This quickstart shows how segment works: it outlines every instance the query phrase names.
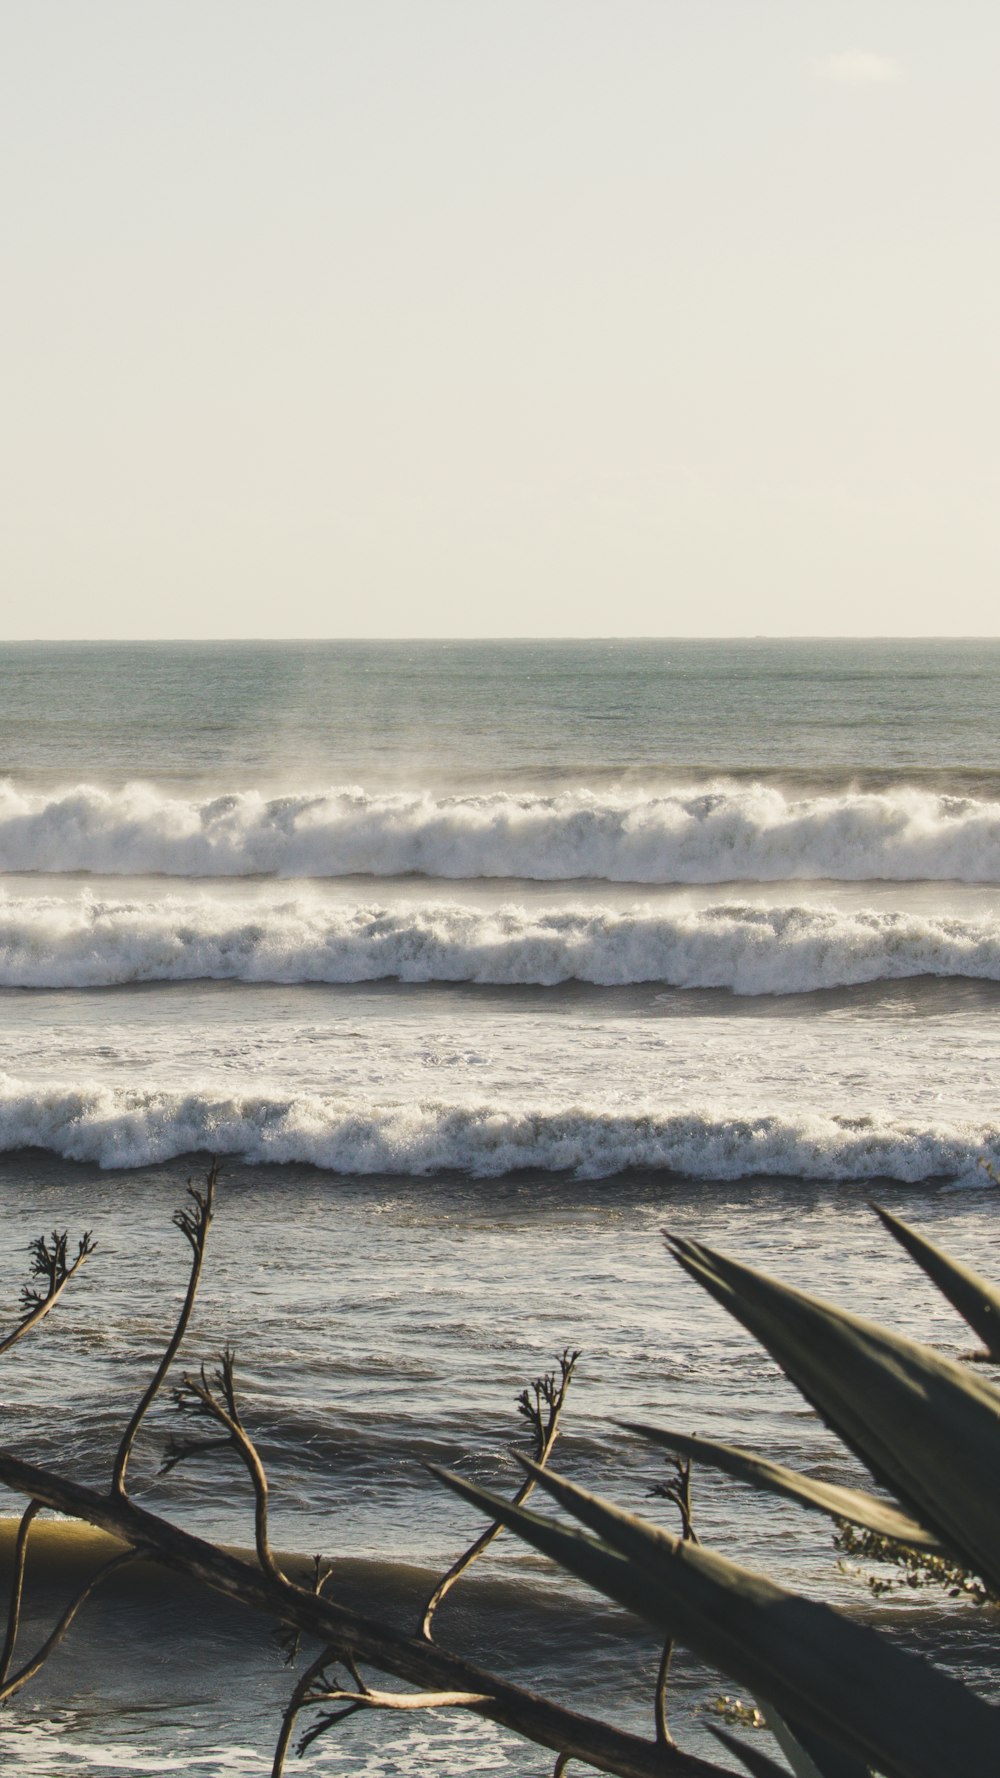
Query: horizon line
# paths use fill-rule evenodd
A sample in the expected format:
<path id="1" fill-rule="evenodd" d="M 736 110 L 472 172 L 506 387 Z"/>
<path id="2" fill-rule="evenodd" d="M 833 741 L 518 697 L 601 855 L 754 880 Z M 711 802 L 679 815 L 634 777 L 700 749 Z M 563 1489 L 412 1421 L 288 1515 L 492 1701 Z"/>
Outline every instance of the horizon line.
<path id="1" fill-rule="evenodd" d="M 365 645 L 439 643 L 504 644 L 516 643 L 657 642 L 919 642 L 1000 641 L 1000 631 L 993 633 L 976 632 L 944 633 L 937 632 L 869 633 L 736 632 L 723 634 L 678 633 L 465 635 L 457 634 L 370 636 L 306 635 L 263 636 L 233 635 L 203 636 L 45 636 L 0 638 L 0 647 L 35 646 L 219 645 L 354 644 Z"/>

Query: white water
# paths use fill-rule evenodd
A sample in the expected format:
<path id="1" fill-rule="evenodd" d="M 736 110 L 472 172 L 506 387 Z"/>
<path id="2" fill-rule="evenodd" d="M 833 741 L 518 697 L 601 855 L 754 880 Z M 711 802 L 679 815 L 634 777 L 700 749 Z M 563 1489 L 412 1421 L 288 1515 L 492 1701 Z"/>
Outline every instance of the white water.
<path id="1" fill-rule="evenodd" d="M 172 1712 L 184 1725 L 176 1752 L 152 1753 L 138 1730 L 103 1724 L 92 1709 L 66 1710 L 36 1718 L 25 1716 L 0 1723 L 0 1755 L 20 1778 L 52 1778 L 55 1770 L 64 1778 L 184 1778 L 185 1774 L 205 1774 L 203 1736 L 193 1736 L 198 1707 L 173 1699 Z M 402 1778 L 427 1778 L 427 1774 L 510 1774 L 511 1764 L 504 1751 L 501 1731 L 477 1718 L 438 1715 L 413 1729 L 408 1724 L 405 1740 L 397 1735 L 388 1768 L 385 1748 L 359 1736 L 339 1745 L 331 1735 L 324 1750 L 323 1772 L 359 1778 L 385 1778 L 389 1769 Z M 221 1723 L 214 1725 L 217 1745 L 212 1760 L 213 1778 L 260 1778 L 263 1769 L 261 1748 L 234 1739 Z M 199 1674 L 193 1671 L 187 1680 L 197 1698 Z M 137 1642 L 145 1626 L 137 1625 Z M 119 1732 L 113 1739 L 108 1726 Z"/>
<path id="2" fill-rule="evenodd" d="M 0 872 L 44 871 L 219 876 L 271 874 L 300 877 L 421 874 L 450 878 L 511 877 L 550 881 L 579 878 L 656 884 L 811 878 L 1000 882 L 1000 802 L 943 796 L 912 788 L 793 799 L 769 784 L 652 794 L 636 789 L 597 793 L 581 789 L 546 795 L 508 793 L 435 797 L 429 790 L 372 795 L 359 788 L 334 788 L 272 797 L 250 790 L 199 800 L 136 783 L 112 791 L 82 784 L 56 793 L 27 790 L 11 782 L 0 785 Z"/>
<path id="3" fill-rule="evenodd" d="M 995 1121 L 910 1121 L 878 1115 L 729 1115 L 708 1109 L 666 1113 L 653 1104 L 615 1113 L 596 1105 L 544 1104 L 521 1112 L 504 1103 L 435 1100 L 379 1103 L 316 1093 L 286 1096 L 115 1087 L 94 1081 L 69 1087 L 32 1085 L 0 1077 L 0 1152 L 39 1146 L 63 1157 L 115 1168 L 147 1165 L 197 1151 L 259 1163 L 308 1163 L 335 1173 L 421 1175 L 452 1169 L 485 1178 L 521 1169 L 575 1172 L 583 1177 L 606 1177 L 635 1168 L 668 1169 L 688 1176 L 728 1179 L 765 1175 L 817 1180 L 888 1178 L 903 1182 L 973 1174 L 981 1158 L 995 1164 L 1000 1155 L 1000 1125 Z"/>
<path id="4" fill-rule="evenodd" d="M 0 986 L 67 988 L 210 978 L 255 983 L 356 983 L 394 978 L 406 983 L 442 982 L 549 986 L 572 980 L 606 986 L 653 983 L 684 987 L 724 987 L 742 995 L 785 994 L 926 975 L 1000 980 L 1000 915 L 928 916 L 908 911 L 832 909 L 805 904 L 769 906 L 740 902 L 667 911 L 648 905 L 478 908 L 437 901 L 390 907 L 376 902 L 336 907 L 308 897 L 248 903 L 218 895 L 108 901 L 85 892 L 79 896 L 0 896 Z"/>
<path id="5" fill-rule="evenodd" d="M 6 782 L 0 790 L 0 1131 L 11 1305 L 26 1243 L 44 1227 L 94 1228 L 99 1251 L 43 1335 L 58 1362 L 12 1361 L 7 1386 L 19 1444 L 100 1482 L 185 1277 L 185 1245 L 170 1221 L 198 1147 L 228 1157 L 189 1363 L 235 1344 L 284 1542 L 448 1565 L 472 1532 L 421 1466 L 431 1456 L 509 1484 L 516 1393 L 569 1342 L 586 1353 L 560 1460 L 580 1481 L 647 1513 L 654 1469 L 613 1425 L 624 1414 L 686 1424 L 845 1480 L 833 1443 L 739 1332 L 667 1265 L 658 1234 L 663 1221 L 945 1347 L 969 1337 L 878 1230 L 865 1200 L 881 1196 L 971 1263 L 996 1276 L 995 1198 L 979 1160 L 1000 1160 L 1000 1041 L 992 982 L 1000 979 L 997 645 L 658 644 L 30 650 L 8 661 L 0 712 Z M 0 1736 L 0 1758 L 32 1770 L 265 1771 L 287 1679 L 271 1652 L 234 1672 L 232 1645 L 204 1634 L 181 1672 L 152 1602 L 140 1627 L 98 1607 L 44 1692 L 27 1692 Z M 696 1505 L 705 1539 L 791 1581 L 857 1601 L 814 1522 L 703 1478 Z M 498 1743 L 481 1725 L 415 1722 L 339 1730 L 322 1756 L 337 1771 L 536 1771 L 536 1751 Z M 245 1541 L 253 1507 L 220 1458 L 154 1479 L 168 1426 L 153 1422 L 136 1455 L 136 1483 L 218 1536 Z M 604 1621 L 565 1643 L 580 1702 L 648 1728 L 658 1647 L 614 1651 Z M 531 1640 L 518 1602 L 509 1647 L 540 1690 L 562 1688 L 549 1623 Z M 715 1752 L 690 1708 L 705 1686 L 681 1661 L 674 1707 L 686 1745 Z M 79 1704 L 44 1742 L 17 1726 L 51 1699 Z M 508 1577 L 531 1558 L 504 1538 L 489 1559 Z"/>

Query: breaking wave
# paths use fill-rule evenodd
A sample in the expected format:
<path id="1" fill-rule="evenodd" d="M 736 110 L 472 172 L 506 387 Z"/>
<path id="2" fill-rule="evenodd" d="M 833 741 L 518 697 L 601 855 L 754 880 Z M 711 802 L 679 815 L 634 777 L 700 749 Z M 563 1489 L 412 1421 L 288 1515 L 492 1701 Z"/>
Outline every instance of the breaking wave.
<path id="1" fill-rule="evenodd" d="M 981 1159 L 1000 1160 L 1000 1125 L 946 1122 L 922 1123 L 888 1116 L 730 1115 L 713 1110 L 661 1113 L 651 1109 L 611 1112 L 584 1105 L 554 1105 L 526 1111 L 488 1102 L 449 1103 L 437 1100 L 387 1104 L 322 1094 L 237 1096 L 218 1090 L 146 1090 L 94 1083 L 68 1088 L 0 1079 L 0 1153 L 34 1147 L 106 1168 L 141 1167 L 198 1151 L 254 1163 L 306 1163 L 336 1174 L 426 1175 L 449 1170 L 489 1178 L 527 1169 L 603 1178 L 634 1168 L 664 1170 L 688 1176 L 725 1180 L 754 1176 L 789 1176 L 819 1181 L 887 1178 L 909 1183 L 970 1174 Z"/>
<path id="2" fill-rule="evenodd" d="M 1000 881 L 1000 802 L 943 795 L 915 788 L 794 798 L 770 784 L 656 793 L 639 789 L 436 796 L 428 792 L 371 793 L 345 788 L 273 797 L 252 790 L 195 801 L 136 783 L 113 791 L 81 785 L 52 795 L 0 784 L 0 870 L 203 876 L 276 875 L 290 877 L 421 874 L 449 878 L 603 879 L 622 882 L 693 883 L 805 878 Z"/>
<path id="3" fill-rule="evenodd" d="M 722 987 L 740 994 L 788 994 L 924 975 L 1000 980 L 1000 915 L 964 918 L 869 910 L 845 911 L 800 905 L 768 906 L 740 903 L 664 911 L 651 907 L 470 908 L 440 901 L 397 906 L 331 906 L 306 898 L 254 904 L 212 896 L 111 901 L 87 896 L 0 898 L 0 987 L 74 988 L 209 978 L 254 983 L 355 983 L 393 978 L 408 983 L 440 982 L 548 986 L 572 980 L 604 987 L 653 982 L 684 988 Z"/>

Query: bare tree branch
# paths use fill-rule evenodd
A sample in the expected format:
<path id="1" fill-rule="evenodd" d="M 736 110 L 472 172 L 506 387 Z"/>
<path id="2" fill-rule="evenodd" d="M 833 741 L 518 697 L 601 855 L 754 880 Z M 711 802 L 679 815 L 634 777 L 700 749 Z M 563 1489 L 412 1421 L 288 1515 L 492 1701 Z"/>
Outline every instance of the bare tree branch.
<path id="1" fill-rule="evenodd" d="M 228 1348 L 221 1356 L 217 1370 L 210 1376 L 203 1364 L 197 1378 L 186 1373 L 175 1393 L 175 1403 L 181 1411 L 202 1411 L 225 1429 L 229 1442 L 239 1455 L 251 1479 L 255 1501 L 255 1544 L 260 1565 L 273 1579 L 291 1584 L 278 1566 L 270 1546 L 268 1522 L 268 1481 L 260 1457 L 242 1422 L 235 1393 L 235 1354 Z M 180 1456 L 188 1454 L 182 1448 Z"/>
<path id="2" fill-rule="evenodd" d="M 294 1625 L 279 1625 L 275 1632 L 276 1638 L 285 1651 L 285 1664 L 289 1666 L 293 1665 L 300 1651 L 302 1639 L 301 1631 Z M 313 1570 L 311 1582 L 311 1591 L 317 1595 L 321 1594 L 327 1584 L 333 1577 L 333 1569 L 329 1565 L 324 1572 L 324 1558 L 317 1553 L 313 1558 Z M 352 1677 L 359 1686 L 363 1685 L 351 1659 L 350 1655 L 341 1657 L 343 1664 L 347 1666 Z M 285 1575 L 285 1579 L 291 1580 L 289 1576 Z M 334 1659 L 332 1653 L 329 1658 Z"/>
<path id="3" fill-rule="evenodd" d="M 518 1413 L 530 1424 L 534 1437 L 533 1459 L 540 1466 L 545 1466 L 558 1436 L 560 1416 L 580 1353 L 566 1349 L 559 1360 L 559 1374 L 550 1372 L 535 1380 L 518 1398 Z M 490 1545 L 504 1528 L 497 1520 L 477 1537 L 442 1577 L 425 1606 L 420 1626 L 420 1634 L 429 1640 L 432 1634 L 432 1623 L 435 1612 L 456 1581 Z M 514 1505 L 522 1505 L 533 1491 L 537 1480 L 530 1475 L 521 1486 L 514 1500 Z"/>
<path id="4" fill-rule="evenodd" d="M 49 1313 L 72 1278 L 96 1247 L 89 1231 L 85 1232 L 78 1243 L 77 1253 L 72 1262 L 68 1262 L 68 1236 L 66 1232 L 53 1231 L 50 1240 L 43 1235 L 32 1241 L 29 1247 L 30 1260 L 29 1277 L 44 1281 L 44 1289 L 27 1283 L 22 1289 L 21 1298 L 22 1319 L 0 1343 L 0 1356 L 8 1351 Z"/>
<path id="5" fill-rule="evenodd" d="M 654 1716 L 657 1742 L 666 1745 L 673 1744 L 673 1737 L 669 1727 L 667 1708 L 667 1695 L 675 1641 L 671 1638 L 665 1642 L 661 1655 L 654 1694 Z"/>
<path id="6" fill-rule="evenodd" d="M 31 1526 L 41 1507 L 41 1502 L 32 1499 L 23 1513 L 19 1524 L 14 1553 L 6 1635 L 0 1659 L 0 1687 L 6 1681 L 12 1660 L 18 1634 L 28 1542 Z"/>
<path id="7" fill-rule="evenodd" d="M 301 1738 L 297 1752 L 300 1757 L 313 1741 L 328 1730 L 364 1708 L 364 1699 L 349 1703 L 338 1711 L 324 1715 Z"/>
<path id="8" fill-rule="evenodd" d="M 693 1524 L 691 1494 L 691 1459 L 683 1460 L 676 1456 L 671 1456 L 666 1460 L 672 1472 L 668 1480 L 655 1484 L 650 1491 L 651 1495 L 671 1501 L 677 1509 L 681 1523 L 682 1541 L 699 1542 Z M 675 1746 L 669 1726 L 667 1710 L 667 1695 L 671 1668 L 675 1647 L 674 1638 L 666 1640 L 661 1656 L 654 1695 L 654 1713 L 657 1741 L 664 1746 Z"/>
<path id="9" fill-rule="evenodd" d="M 5 1703 L 35 1676 L 60 1643 L 80 1610 L 98 1588 L 112 1573 L 135 1559 L 136 1550 L 130 1549 L 113 1557 L 98 1570 L 77 1594 L 65 1610 L 52 1632 L 33 1657 L 10 1679 L 0 1686 L 0 1704 Z"/>
<path id="10" fill-rule="evenodd" d="M 294 1721 L 301 1709 L 323 1703 L 338 1703 L 344 1706 L 336 1711 L 323 1713 L 301 1737 L 297 1751 L 300 1757 L 317 1738 L 358 1711 L 366 1708 L 396 1710 L 435 1709 L 453 1707 L 469 1709 L 491 1702 L 490 1694 L 454 1691 L 381 1691 L 372 1688 L 363 1680 L 350 1653 L 339 1657 L 340 1663 L 347 1668 L 355 1684 L 356 1690 L 334 1687 L 325 1672 L 338 1658 L 332 1649 L 327 1648 L 305 1673 L 296 1688 L 284 1717 L 271 1778 L 280 1778 L 284 1768 L 284 1760 Z"/>
<path id="11" fill-rule="evenodd" d="M 451 1708 L 473 1709 L 490 1701 L 489 1695 L 447 1691 L 433 1692 L 377 1691 L 367 1687 L 361 1692 L 334 1689 L 308 1696 L 305 1703 L 341 1702 L 347 1706 L 331 1714 L 324 1714 L 302 1735 L 297 1752 L 301 1754 L 319 1737 L 349 1715 L 363 1709 L 409 1710 Z"/>
<path id="12" fill-rule="evenodd" d="M 235 1448 L 250 1475 L 255 1497 L 256 1564 L 194 1536 L 140 1506 L 126 1493 L 125 1476 L 135 1438 L 167 1375 L 187 1330 L 200 1282 L 218 1167 L 213 1163 L 204 1193 L 189 1185 L 191 1204 L 174 1217 L 193 1250 L 188 1286 L 175 1328 L 153 1377 L 127 1425 L 116 1455 L 110 1492 L 99 1493 L 0 1449 L 0 1483 L 29 1498 L 18 1532 L 6 1638 L 0 1661 L 0 1703 L 17 1693 L 41 1669 L 93 1592 L 115 1571 L 140 1555 L 274 1618 L 293 1635 L 317 1639 L 323 1651 L 298 1682 L 284 1714 L 273 1767 L 273 1778 L 281 1778 L 296 1718 L 304 1705 L 333 1704 L 303 1735 L 298 1751 L 357 1710 L 462 1708 L 485 1716 L 556 1752 L 558 1774 L 572 1757 L 619 1778 L 718 1778 L 723 1769 L 663 1743 L 653 1743 L 567 1709 L 435 1646 L 428 1635 L 434 1610 L 454 1582 L 500 1530 L 498 1524 L 477 1540 L 438 1586 L 424 1614 L 422 1633 L 415 1638 L 328 1599 L 318 1557 L 311 1587 L 300 1585 L 281 1571 L 269 1544 L 267 1475 L 238 1409 L 232 1353 L 224 1353 L 217 1372 L 185 1376 L 176 1396 L 180 1407 L 209 1415 L 224 1431 L 224 1440 L 192 1441 L 167 1460 L 166 1468 L 183 1456 L 223 1443 Z M 36 1654 L 9 1678 L 19 1626 L 28 1539 L 34 1518 L 43 1505 L 116 1536 L 124 1546 L 82 1587 Z M 556 1373 L 538 1379 L 519 1399 L 519 1411 L 532 1427 L 537 1461 L 544 1463 L 557 1437 L 559 1417 L 578 1354 L 566 1351 Z M 72 1265 L 67 1264 L 65 1235 L 33 1243 L 33 1276 L 46 1278 L 46 1291 L 25 1290 L 26 1317 L 2 1350 L 46 1312 L 93 1246 L 87 1234 Z M 377 1691 L 360 1676 L 359 1659 L 415 1688 L 411 1691 Z M 327 1672 L 337 1662 L 346 1668 L 355 1689 L 337 1687 Z"/>
<path id="13" fill-rule="evenodd" d="M 273 1761 L 271 1778 L 282 1778 L 285 1768 L 285 1762 L 294 1727 L 299 1713 L 309 1700 L 310 1689 L 314 1683 L 337 1658 L 334 1650 L 328 1645 L 305 1671 L 294 1688 L 283 1716 Z"/>
<path id="14" fill-rule="evenodd" d="M 176 1212 L 173 1221 L 184 1235 L 192 1249 L 192 1262 L 187 1290 L 174 1331 L 151 1381 L 134 1411 L 122 1437 L 115 1460 L 111 1486 L 113 1495 L 124 1497 L 126 1471 L 134 1441 L 144 1418 L 160 1390 L 183 1339 L 192 1313 L 200 1281 L 208 1232 L 212 1219 L 215 1187 L 219 1172 L 219 1161 L 213 1161 L 208 1174 L 204 1194 L 189 1183 L 187 1192 L 192 1204 Z"/>
<path id="15" fill-rule="evenodd" d="M 476 1712 L 515 1731 L 531 1741 L 620 1778 L 719 1778 L 724 1769 L 699 1757 L 655 1743 L 569 1709 L 487 1671 L 421 1637 L 413 1637 L 286 1580 L 277 1580 L 259 1567 L 164 1520 L 126 1496 L 97 1492 L 0 1449 L 0 1484 L 116 1536 L 140 1554 L 249 1607 L 299 1627 L 304 1634 L 420 1688 L 482 1694 L 489 1702 L 474 1707 Z"/>
<path id="16" fill-rule="evenodd" d="M 362 1692 L 334 1689 L 315 1694 L 311 1701 L 316 1702 L 349 1701 L 365 1707 L 398 1710 L 434 1709 L 444 1707 L 457 1707 L 466 1708 L 491 1702 L 491 1694 L 454 1691 L 421 1692 L 417 1691 L 378 1691 L 366 1686 Z"/>

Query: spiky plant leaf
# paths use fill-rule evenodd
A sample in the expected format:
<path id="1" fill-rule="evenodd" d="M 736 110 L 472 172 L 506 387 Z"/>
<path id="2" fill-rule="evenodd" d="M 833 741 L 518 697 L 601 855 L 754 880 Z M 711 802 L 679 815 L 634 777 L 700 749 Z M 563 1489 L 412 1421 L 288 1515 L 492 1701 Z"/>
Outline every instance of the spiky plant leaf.
<path id="1" fill-rule="evenodd" d="M 964 1778 L 995 1778 L 1000 1762 L 1000 1713 L 943 1672 L 828 1607 L 792 1593 L 692 1542 L 685 1542 L 617 1508 L 545 1469 L 524 1462 L 537 1482 L 594 1531 L 596 1539 L 532 1512 L 446 1471 L 434 1470 L 448 1487 L 600 1591 L 628 1607 L 773 1704 L 786 1719 L 800 1723 L 861 1760 L 870 1759 L 887 1778 L 940 1778 L 944 1771 L 960 1771 Z"/>
<path id="2" fill-rule="evenodd" d="M 716 1724 L 709 1724 L 710 1731 L 719 1742 L 739 1759 L 751 1778 L 787 1778 L 787 1770 L 778 1764 L 760 1749 L 749 1745 Z"/>
<path id="3" fill-rule="evenodd" d="M 796 1778 L 869 1778 L 869 1767 L 799 1728 L 794 1736 L 782 1718 L 768 1706 L 761 1704 L 769 1728 L 776 1738 Z M 753 1778 L 787 1778 L 787 1771 L 761 1750 L 740 1740 L 716 1724 L 710 1724 L 710 1730 L 723 1745 L 738 1758 Z M 813 1752 L 805 1751 L 810 1745 Z"/>
<path id="4" fill-rule="evenodd" d="M 791 1499 L 805 1507 L 860 1526 L 916 1548 L 937 1552 L 941 1546 L 931 1533 L 893 1505 L 865 1491 L 815 1480 L 783 1465 L 776 1464 L 747 1451 L 698 1436 L 636 1422 L 619 1422 L 623 1427 L 668 1450 L 724 1472 L 749 1485 Z"/>
<path id="5" fill-rule="evenodd" d="M 878 1205 L 871 1205 L 885 1228 L 922 1269 L 982 1341 L 991 1357 L 1000 1362 L 1000 1292 L 972 1269 L 955 1260 L 905 1223 Z"/>
<path id="6" fill-rule="evenodd" d="M 777 1741 L 796 1778 L 869 1778 L 869 1766 L 844 1750 L 831 1745 L 829 1741 L 798 1724 L 789 1724 L 762 1699 L 760 1706 L 765 1722 Z"/>
<path id="7" fill-rule="evenodd" d="M 697 1242 L 670 1238 L 669 1246 L 680 1266 L 753 1334 L 841 1440 L 866 1464 L 876 1479 L 967 1568 L 1000 1592 L 1000 1516 L 997 1512 L 995 1478 L 1000 1471 L 1000 1391 L 956 1361 L 730 1259 Z"/>

